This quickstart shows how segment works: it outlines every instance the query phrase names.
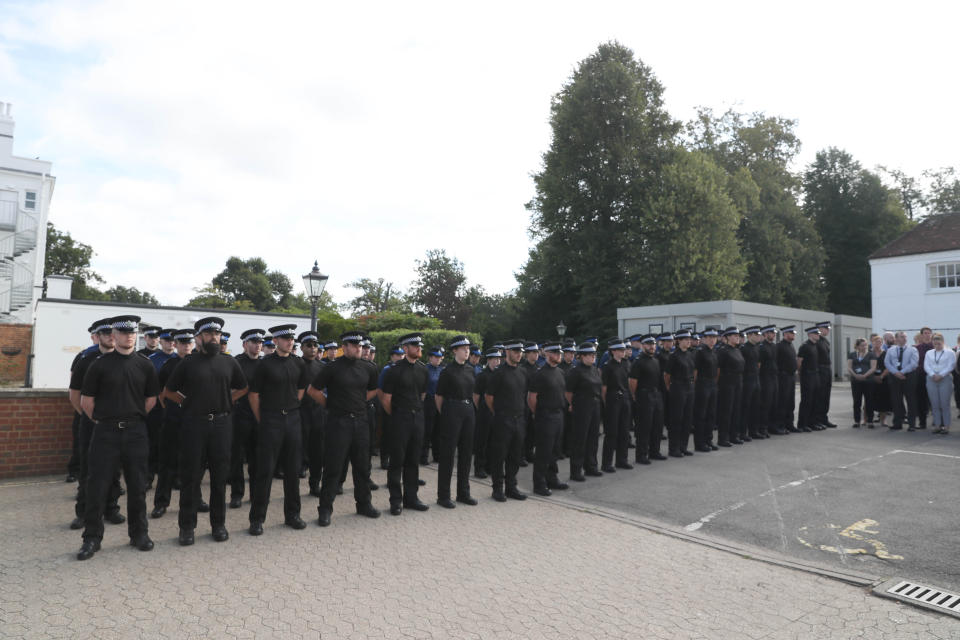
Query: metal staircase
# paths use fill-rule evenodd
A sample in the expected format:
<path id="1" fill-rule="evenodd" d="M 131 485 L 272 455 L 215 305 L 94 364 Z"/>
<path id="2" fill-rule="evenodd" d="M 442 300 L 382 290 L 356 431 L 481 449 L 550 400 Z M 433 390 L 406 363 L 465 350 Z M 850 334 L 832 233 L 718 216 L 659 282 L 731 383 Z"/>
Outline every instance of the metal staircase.
<path id="1" fill-rule="evenodd" d="M 32 304 L 33 300 L 34 258 L 38 241 L 37 228 L 37 220 L 33 215 L 19 209 L 16 202 L 5 202 L 0 202 L 0 322 L 4 321 L 4 317 Z"/>

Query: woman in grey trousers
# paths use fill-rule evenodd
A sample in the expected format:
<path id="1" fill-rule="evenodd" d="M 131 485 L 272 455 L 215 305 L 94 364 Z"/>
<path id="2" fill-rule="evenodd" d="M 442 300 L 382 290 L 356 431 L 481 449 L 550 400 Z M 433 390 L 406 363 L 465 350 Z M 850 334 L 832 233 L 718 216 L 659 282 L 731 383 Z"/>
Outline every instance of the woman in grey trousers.
<path id="1" fill-rule="evenodd" d="M 926 353 L 923 366 L 927 376 L 926 381 L 926 387 L 930 403 L 933 434 L 948 434 L 951 416 L 950 402 L 953 390 L 953 383 L 952 374 L 956 366 L 956 356 L 953 351 L 944 348 L 944 339 L 941 333 L 935 333 L 932 339 L 934 348 Z"/>

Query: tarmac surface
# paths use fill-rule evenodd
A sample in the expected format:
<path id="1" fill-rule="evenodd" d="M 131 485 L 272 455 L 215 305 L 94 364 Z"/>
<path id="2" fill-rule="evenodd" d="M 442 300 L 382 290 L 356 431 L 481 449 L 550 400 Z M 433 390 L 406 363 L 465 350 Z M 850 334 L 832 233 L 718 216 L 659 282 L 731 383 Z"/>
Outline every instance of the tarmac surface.
<path id="1" fill-rule="evenodd" d="M 315 499 L 304 496 L 303 513 L 309 528 L 297 532 L 282 525 L 282 487 L 276 480 L 263 537 L 247 535 L 247 507 L 228 511 L 229 542 L 214 543 L 202 513 L 194 547 L 177 546 L 176 506 L 149 527 L 157 548 L 145 554 L 127 546 L 126 525 L 107 525 L 103 549 L 85 563 L 74 559 L 82 539 L 69 529 L 75 489 L 59 477 L 0 482 L 0 638 L 511 638 L 960 638 L 960 620 L 871 595 L 870 589 L 750 557 L 764 553 L 788 560 L 799 556 L 793 544 L 799 522 L 840 524 L 872 516 L 889 552 L 912 558 L 916 552 L 899 541 L 901 522 L 864 499 L 862 511 L 834 512 L 834 494 L 847 485 L 863 485 L 882 493 L 888 485 L 878 475 L 846 477 L 834 464 L 807 462 L 797 447 L 851 449 L 858 460 L 870 457 L 873 444 L 907 449 L 880 433 L 844 434 L 845 429 L 747 445 L 728 455 L 709 454 L 603 478 L 557 498 L 494 503 L 484 482 L 472 483 L 479 505 L 446 510 L 434 505 L 436 474 L 432 468 L 420 468 L 427 484 L 419 493 L 432 509 L 371 520 L 354 515 L 350 489 L 338 499 L 330 528 L 315 525 Z M 796 469 L 805 469 L 809 477 L 791 490 L 820 492 L 793 507 L 786 490 L 774 490 L 784 525 L 766 522 L 773 509 L 756 497 L 770 487 L 805 479 Z M 681 539 L 683 535 L 709 540 L 780 541 L 779 530 L 788 543 L 776 551 L 747 545 L 727 551 Z M 919 459 L 911 466 L 948 474 L 936 457 L 890 454 L 852 467 L 858 471 L 890 461 Z M 910 525 L 906 540 L 942 535 L 912 514 L 901 516 Z M 648 500 L 649 487 L 670 488 L 691 506 Z M 916 497 L 928 479 L 900 480 L 905 497 Z M 737 473 L 709 482 L 711 465 L 737 468 Z M 844 568 L 827 552 L 807 550 L 824 565 Z M 661 519 L 665 535 L 653 531 L 640 513 Z M 374 506 L 387 507 L 386 490 L 374 492 Z M 603 502 L 591 502 L 585 492 L 603 489 Z M 953 540 L 937 540 L 941 560 Z M 908 447 L 916 450 L 929 436 L 919 435 Z M 376 468 L 373 480 L 383 483 L 386 473 Z M 752 519 L 757 533 L 743 539 Z M 684 526 L 698 522 L 699 529 L 685 532 Z M 729 507 L 706 521 L 705 515 Z M 530 466 L 520 472 L 528 481 Z"/>

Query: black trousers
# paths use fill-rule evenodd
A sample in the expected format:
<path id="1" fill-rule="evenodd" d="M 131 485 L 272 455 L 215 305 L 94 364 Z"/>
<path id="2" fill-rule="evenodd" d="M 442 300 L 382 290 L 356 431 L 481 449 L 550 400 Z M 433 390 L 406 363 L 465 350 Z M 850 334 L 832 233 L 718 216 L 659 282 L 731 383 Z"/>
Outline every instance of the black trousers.
<path id="1" fill-rule="evenodd" d="M 661 392 L 655 388 L 648 389 L 638 388 L 636 397 L 637 417 L 636 423 L 637 427 L 636 438 L 636 461 L 647 458 L 651 455 L 660 454 L 660 444 L 663 427 L 663 409 Z"/>
<path id="2" fill-rule="evenodd" d="M 523 448 L 523 456 L 529 463 L 535 460 L 534 414 L 526 407 L 525 416 L 525 424 Z"/>
<path id="3" fill-rule="evenodd" d="M 742 377 L 729 384 L 722 384 L 718 386 L 718 417 L 717 421 L 718 429 L 718 443 L 727 443 L 739 437 L 739 429 L 742 394 Z"/>
<path id="4" fill-rule="evenodd" d="M 68 462 L 67 469 L 68 474 L 81 479 L 80 470 L 80 447 L 79 434 L 80 422 L 82 418 L 81 414 L 74 412 L 71 428 L 72 439 L 71 456 Z"/>
<path id="5" fill-rule="evenodd" d="M 664 419 L 664 425 L 667 429 L 669 434 L 669 427 L 671 414 L 670 403 L 670 393 L 664 386 L 660 386 L 660 390 L 663 407 Z"/>
<path id="6" fill-rule="evenodd" d="M 698 379 L 695 384 L 694 400 L 695 422 L 694 440 L 695 446 L 708 446 L 712 441 L 714 429 L 716 425 L 717 401 L 717 384 L 715 380 Z"/>
<path id="7" fill-rule="evenodd" d="M 367 408 L 368 434 L 369 452 L 368 457 L 371 458 L 378 452 L 379 446 L 377 438 L 377 419 L 379 412 L 379 401 L 375 398 L 367 402 Z"/>
<path id="8" fill-rule="evenodd" d="M 172 402 L 168 401 L 164 410 L 164 416 L 160 434 L 157 483 L 154 495 L 154 507 L 169 507 L 171 502 L 171 494 L 175 481 L 180 481 L 180 449 L 179 442 L 182 414 L 182 410 L 180 406 Z"/>
<path id="9" fill-rule="evenodd" d="M 354 487 L 354 496 L 357 506 L 371 503 L 371 493 L 369 485 L 370 463 L 369 427 L 366 412 L 360 413 L 329 416 L 325 426 L 323 472 L 318 511 L 331 510 L 341 483 L 342 474 L 348 461 L 351 467 Z"/>
<path id="10" fill-rule="evenodd" d="M 419 472 L 419 462 L 422 455 L 426 455 L 426 449 L 423 445 L 425 426 L 425 417 L 423 411 L 407 409 L 396 409 L 391 412 L 390 440 L 391 446 L 389 467 L 387 475 L 390 504 L 397 504 L 417 500 Z"/>
<path id="11" fill-rule="evenodd" d="M 308 402 L 302 401 L 299 409 L 300 413 L 301 433 L 301 451 L 302 455 L 301 470 L 308 470 L 310 465 L 309 447 L 310 437 L 315 425 L 315 417 L 319 407 L 312 401 Z"/>
<path id="12" fill-rule="evenodd" d="M 229 413 L 210 419 L 206 417 L 184 416 L 181 428 L 180 441 L 183 454 L 183 484 L 180 492 L 178 521 L 180 529 L 193 530 L 197 525 L 197 511 L 201 496 L 200 485 L 206 463 L 210 473 L 210 522 L 212 528 L 225 525 L 226 503 L 225 494 L 227 481 L 230 471 L 233 424 Z"/>
<path id="13" fill-rule="evenodd" d="M 670 408 L 669 435 L 669 451 L 674 452 L 680 452 L 687 450 L 693 422 L 694 388 L 689 382 L 675 382 L 671 384 L 669 395 Z"/>
<path id="14" fill-rule="evenodd" d="M 915 426 L 917 415 L 917 404 L 916 400 L 917 394 L 917 375 L 914 371 L 904 375 L 905 379 L 901 379 L 891 373 L 888 378 L 893 410 L 893 426 L 898 427 L 902 426 L 905 416 L 909 426 Z M 906 410 L 903 406 L 906 402 Z"/>
<path id="15" fill-rule="evenodd" d="M 485 404 L 481 396 L 481 403 L 477 410 L 476 423 L 476 427 L 474 435 L 474 468 L 475 472 L 483 471 L 489 474 L 488 451 L 488 446 L 493 417 L 491 413 Z"/>
<path id="16" fill-rule="evenodd" d="M 238 404 L 236 412 L 233 416 L 233 434 L 231 441 L 230 474 L 231 498 L 243 498 L 245 492 L 244 471 L 244 461 L 247 463 L 251 497 L 254 491 L 254 480 L 256 476 L 256 448 L 257 430 L 256 421 L 251 411 Z"/>
<path id="17" fill-rule="evenodd" d="M 776 424 L 783 429 L 793 428 L 794 424 L 795 395 L 796 387 L 796 373 L 778 373 L 777 410 L 777 420 Z"/>
<path id="18" fill-rule="evenodd" d="M 272 485 L 274 468 L 279 464 L 284 473 L 283 483 L 284 493 L 284 516 L 286 520 L 300 515 L 301 503 L 299 488 L 299 472 L 302 459 L 301 446 L 301 429 L 299 409 L 293 409 L 286 413 L 273 411 L 261 411 L 261 418 L 258 428 L 256 473 L 249 516 L 250 522 L 263 522 L 266 517 Z"/>
<path id="19" fill-rule="evenodd" d="M 797 428 L 809 427 L 817 423 L 815 411 L 819 391 L 820 381 L 819 371 L 800 371 L 800 385 L 801 397 L 797 420 Z"/>
<path id="20" fill-rule="evenodd" d="M 559 453 L 558 458 L 570 455 L 570 440 L 572 429 L 572 413 L 566 402 L 563 411 L 563 424 L 562 433 L 558 443 Z M 632 411 L 630 415 L 635 415 Z"/>
<path id="21" fill-rule="evenodd" d="M 391 416 L 384 411 L 382 407 L 380 408 L 381 418 L 380 458 L 381 469 L 389 469 L 389 456 L 391 445 Z"/>
<path id="22" fill-rule="evenodd" d="M 148 432 L 149 444 L 148 469 L 148 484 L 152 481 L 153 477 L 158 473 L 159 467 L 159 454 L 164 412 L 162 407 L 157 403 L 154 408 L 147 416 L 146 423 Z"/>
<path id="23" fill-rule="evenodd" d="M 759 422 L 758 427 L 761 433 L 767 433 L 769 428 L 774 428 L 778 425 L 777 414 L 777 398 L 778 388 L 777 377 L 772 375 L 760 376 L 760 390 L 758 398 L 759 414 Z"/>
<path id="24" fill-rule="evenodd" d="M 603 418 L 604 432 L 602 459 L 603 466 L 608 466 L 614 463 L 623 464 L 628 463 L 628 451 L 630 442 L 631 404 L 628 394 L 623 392 L 608 392 L 604 406 Z"/>
<path id="25" fill-rule="evenodd" d="M 535 459 L 533 469 L 533 483 L 535 488 L 541 488 L 553 487 L 559 484 L 557 459 L 556 455 L 557 443 L 561 440 L 563 429 L 563 409 L 545 410 L 537 408 L 534 419 L 535 439 Z M 629 440 L 629 431 L 627 426 L 624 430 Z"/>
<path id="26" fill-rule="evenodd" d="M 476 414 L 472 400 L 459 400 L 445 399 L 440 414 L 434 433 L 439 451 L 438 484 L 437 493 L 438 499 L 451 498 L 450 486 L 455 459 L 457 471 L 457 497 L 470 497 L 469 479 L 476 419 Z"/>
<path id="27" fill-rule="evenodd" d="M 572 410 L 572 431 L 570 441 L 570 472 L 572 476 L 585 470 L 594 471 L 599 470 L 598 459 L 599 429 L 602 409 L 599 398 L 584 399 L 574 396 Z"/>
<path id="28" fill-rule="evenodd" d="M 828 421 L 828 416 L 830 405 L 830 400 L 833 377 L 832 370 L 829 365 L 823 366 L 822 364 L 818 369 L 819 385 L 815 397 L 815 405 L 814 410 L 813 423 L 826 425 Z"/>
<path id="29" fill-rule="evenodd" d="M 85 517 L 87 502 L 89 477 L 90 473 L 89 458 L 89 451 L 95 424 L 84 415 L 80 416 L 78 429 L 79 479 L 75 505 L 75 516 L 80 517 Z M 108 491 L 104 509 L 105 514 L 110 515 L 120 512 L 118 502 L 120 495 L 120 486 L 116 471 L 114 471 L 113 478 Z"/>
<path id="30" fill-rule="evenodd" d="M 853 405 L 854 423 L 861 423 L 861 416 L 873 418 L 874 410 L 874 404 L 873 400 L 875 393 L 875 385 L 872 380 L 851 380 L 851 388 L 853 399 Z M 861 414 L 861 406 L 864 410 Z"/>
<path id="31" fill-rule="evenodd" d="M 83 540 L 102 540 L 104 531 L 103 518 L 117 467 L 122 467 L 127 490 L 128 534 L 131 539 L 148 531 L 145 494 L 149 449 L 149 442 L 146 424 L 141 420 L 126 423 L 122 428 L 116 424 L 103 421 L 94 425 L 89 450 L 87 497 L 84 517 L 85 525 Z"/>
<path id="32" fill-rule="evenodd" d="M 434 395 L 427 394 L 424 398 L 422 420 L 423 424 L 422 433 L 422 451 L 420 455 L 420 462 L 426 465 L 430 460 L 430 450 L 433 449 L 433 461 L 438 460 L 438 449 L 433 442 L 433 432 L 438 414 L 436 407 Z"/>
<path id="33" fill-rule="evenodd" d="M 916 393 L 916 410 L 919 426 L 926 426 L 928 414 L 930 413 L 930 404 L 927 389 L 926 381 L 927 377 L 926 373 L 921 365 L 916 371 L 916 383 L 915 387 Z"/>
<path id="34" fill-rule="evenodd" d="M 317 406 L 313 412 L 313 422 L 306 441 L 301 445 L 308 450 L 309 468 L 309 483 L 311 487 L 320 486 L 322 480 L 325 461 L 325 437 L 328 414 L 325 408 Z"/>
<path id="35" fill-rule="evenodd" d="M 488 448 L 492 481 L 494 491 L 501 490 L 505 488 L 517 488 L 517 474 L 524 445 L 526 430 L 526 416 L 523 412 L 515 415 L 495 414 L 492 426 Z"/>
<path id="36" fill-rule="evenodd" d="M 760 390 L 759 375 L 754 375 L 743 376 L 742 385 L 741 408 L 739 426 L 739 436 L 742 438 L 747 435 L 751 437 L 757 436 L 761 426 Z"/>

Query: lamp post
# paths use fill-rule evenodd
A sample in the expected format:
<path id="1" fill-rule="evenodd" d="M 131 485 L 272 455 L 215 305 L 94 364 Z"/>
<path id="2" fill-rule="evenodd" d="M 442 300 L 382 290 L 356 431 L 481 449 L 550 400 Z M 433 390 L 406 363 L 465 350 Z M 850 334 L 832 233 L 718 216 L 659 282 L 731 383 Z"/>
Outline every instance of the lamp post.
<path id="1" fill-rule="evenodd" d="M 319 301 L 328 280 L 328 276 L 323 274 L 319 270 L 317 261 L 316 260 L 310 273 L 303 276 L 303 280 L 306 292 L 311 302 L 311 331 L 316 331 L 317 323 L 317 309 Z"/>
<path id="2" fill-rule="evenodd" d="M 564 337 L 567 328 L 563 321 L 561 320 L 559 324 L 556 326 L 556 330 L 558 334 L 561 339 Z"/>

